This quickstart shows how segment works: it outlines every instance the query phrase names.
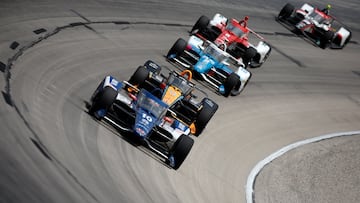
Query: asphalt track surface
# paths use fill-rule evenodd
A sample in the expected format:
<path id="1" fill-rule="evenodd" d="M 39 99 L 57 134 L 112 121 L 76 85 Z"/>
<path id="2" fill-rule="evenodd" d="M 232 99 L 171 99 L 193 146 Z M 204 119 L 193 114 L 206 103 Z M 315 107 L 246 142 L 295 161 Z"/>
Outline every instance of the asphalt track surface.
<path id="1" fill-rule="evenodd" d="M 330 133 L 356 131 L 360 129 L 360 91 L 359 40 L 360 21 L 358 0 L 329 1 L 333 7 L 332 13 L 352 28 L 353 38 L 344 50 L 322 50 L 295 36 L 274 20 L 284 1 L 201 1 L 129 1 L 103 0 L 53 1 L 45 0 L 25 1 L 3 0 L 0 4 L 0 52 L 1 70 L 5 76 L 0 81 L 3 96 L 0 100 L 0 202 L 245 202 L 245 186 L 247 177 L 254 166 L 270 154 L 287 145 L 303 140 Z M 127 80 L 136 67 L 148 59 L 173 68 L 163 56 L 178 37 L 187 38 L 189 29 L 201 14 L 212 16 L 216 11 L 230 17 L 241 18 L 245 15 L 250 16 L 249 26 L 264 36 L 274 46 L 271 56 L 262 68 L 250 70 L 255 74 L 243 94 L 237 97 L 224 98 L 203 87 L 221 107 L 202 135 L 195 139 L 195 145 L 180 169 L 176 171 L 168 168 L 155 156 L 109 127 L 93 120 L 86 112 L 85 103 L 100 80 L 106 75 L 111 74 L 122 80 Z M 359 135 L 331 139 L 301 147 L 286 154 L 267 166 L 257 177 L 254 196 L 255 202 L 359 202 L 359 141 Z M 15 41 L 19 43 L 19 47 L 8 48 Z M 37 34 L 33 32 L 42 28 L 47 31 Z M 11 78 L 6 70 L 5 65 L 10 67 Z M 321 2 L 309 1 L 321 6 Z"/>

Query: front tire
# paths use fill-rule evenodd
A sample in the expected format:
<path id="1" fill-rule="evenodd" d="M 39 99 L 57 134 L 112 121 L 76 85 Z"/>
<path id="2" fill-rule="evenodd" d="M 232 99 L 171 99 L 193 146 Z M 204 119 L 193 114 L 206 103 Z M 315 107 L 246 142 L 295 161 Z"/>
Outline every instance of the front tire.
<path id="1" fill-rule="evenodd" d="M 194 143 L 194 140 L 190 137 L 186 135 L 183 134 L 177 139 L 172 148 L 172 156 L 173 156 L 175 161 L 175 165 L 172 167 L 176 170 L 179 168 L 189 153 Z"/>
<path id="2" fill-rule="evenodd" d="M 251 60 L 250 65 L 251 68 L 259 68 L 266 61 L 270 54 L 272 49 L 271 50 L 271 46 L 269 50 L 267 53 L 266 53 L 262 61 L 260 63 L 260 59 L 261 57 L 259 53 L 257 53 L 255 57 Z"/>
<path id="3" fill-rule="evenodd" d="M 226 80 L 224 84 L 225 92 L 224 91 L 224 96 L 227 97 L 231 94 L 231 92 L 235 87 L 238 83 L 240 79 L 238 75 L 237 74 L 233 72 L 234 73 L 231 73 L 229 77 Z"/>
<path id="4" fill-rule="evenodd" d="M 197 136 L 197 137 L 202 133 L 206 126 L 217 110 L 218 109 L 218 105 L 214 102 L 210 100 L 207 98 L 205 98 L 203 102 L 203 107 L 200 111 L 195 122 L 196 129 L 195 136 Z M 210 103 L 212 104 L 209 104 Z"/>
<path id="5" fill-rule="evenodd" d="M 91 115 L 95 116 L 95 112 L 101 109 L 103 109 L 108 110 L 109 108 L 115 100 L 117 96 L 118 92 L 112 88 L 107 86 L 103 90 L 99 91 L 98 92 L 97 94 L 93 96 L 92 104 L 88 111 Z M 100 119 L 99 117 L 98 119 Z"/>
<path id="6" fill-rule="evenodd" d="M 179 38 L 173 45 L 170 49 L 167 54 L 167 58 L 170 59 L 173 55 L 177 56 L 182 54 L 180 53 L 183 53 L 186 48 L 187 44 L 187 43 L 184 39 L 180 38 Z"/>
<path id="7" fill-rule="evenodd" d="M 326 31 L 320 40 L 320 47 L 324 49 L 330 44 L 334 36 L 334 32 L 330 31 Z"/>
<path id="8" fill-rule="evenodd" d="M 246 67 L 256 55 L 257 54 L 257 50 L 255 48 L 251 47 L 250 47 L 248 48 L 247 48 L 245 52 L 243 57 L 243 61 L 245 65 Z"/>

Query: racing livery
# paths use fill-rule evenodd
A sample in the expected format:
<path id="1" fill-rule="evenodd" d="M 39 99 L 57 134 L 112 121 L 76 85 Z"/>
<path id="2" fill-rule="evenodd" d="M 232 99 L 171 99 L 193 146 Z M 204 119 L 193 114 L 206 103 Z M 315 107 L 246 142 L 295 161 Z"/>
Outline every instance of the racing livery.
<path id="1" fill-rule="evenodd" d="M 332 16 L 326 13 L 325 10 L 321 10 L 306 3 L 300 8 L 295 10 L 295 7 L 291 4 L 287 3 L 281 10 L 278 15 L 278 21 L 288 28 L 294 30 L 292 31 L 298 34 L 301 34 L 312 41 L 316 45 L 324 49 L 328 47 L 336 49 L 342 49 L 349 42 L 351 38 L 351 34 L 350 30 Z"/>
<path id="2" fill-rule="evenodd" d="M 201 16 L 196 22 L 191 29 L 190 33 L 199 37 L 213 42 L 217 45 L 221 45 L 225 46 L 225 50 L 229 53 L 234 57 L 242 60 L 245 65 L 253 68 L 261 66 L 266 60 L 270 54 L 271 50 L 271 46 L 266 42 L 264 38 L 257 33 L 250 29 L 247 25 L 248 19 L 247 15 L 243 20 L 229 19 L 218 13 L 210 20 L 207 16 Z"/>
<path id="3" fill-rule="evenodd" d="M 245 67 L 241 60 L 238 60 L 225 51 L 220 48 L 215 44 L 209 41 L 205 41 L 197 36 L 191 35 L 187 43 L 183 38 L 179 38 L 170 49 L 167 54 L 167 58 L 169 61 L 195 73 L 200 79 L 205 81 L 217 90 L 221 94 L 227 97 L 230 95 L 234 96 L 240 94 L 248 83 L 252 75 Z"/>
<path id="4" fill-rule="evenodd" d="M 189 135 L 199 136 L 206 126 L 209 121 L 218 109 L 218 105 L 206 96 L 199 102 L 194 98 L 196 97 L 193 93 L 197 90 L 195 86 L 191 81 L 191 74 L 187 72 L 179 74 L 174 71 L 170 72 L 167 78 L 160 73 L 161 67 L 152 61 L 148 60 L 143 67 L 140 65 L 128 81 L 120 81 L 112 76 L 106 76 L 100 83 L 91 98 L 88 108 L 89 114 L 99 120 L 103 120 L 122 131 L 129 132 L 139 138 L 146 147 L 163 157 L 165 162 L 175 169 L 178 169 L 189 153 L 193 145 L 194 141 Z"/>

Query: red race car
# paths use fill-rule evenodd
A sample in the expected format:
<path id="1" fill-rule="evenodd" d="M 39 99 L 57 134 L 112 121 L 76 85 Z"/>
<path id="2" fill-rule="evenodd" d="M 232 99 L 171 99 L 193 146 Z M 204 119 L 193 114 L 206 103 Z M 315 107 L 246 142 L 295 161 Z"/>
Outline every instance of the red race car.
<path id="1" fill-rule="evenodd" d="M 235 19 L 229 19 L 220 14 L 215 14 L 211 20 L 205 16 L 201 16 L 196 22 L 192 28 L 190 32 L 192 35 L 196 35 L 199 37 L 213 42 L 221 48 L 225 50 L 229 53 L 234 57 L 240 60 L 241 59 L 244 64 L 249 66 L 253 68 L 261 66 L 266 60 L 270 54 L 271 48 L 269 44 L 265 42 L 265 40 L 263 37 L 256 33 L 247 26 L 248 18 L 247 16 L 243 19 L 239 21 Z"/>

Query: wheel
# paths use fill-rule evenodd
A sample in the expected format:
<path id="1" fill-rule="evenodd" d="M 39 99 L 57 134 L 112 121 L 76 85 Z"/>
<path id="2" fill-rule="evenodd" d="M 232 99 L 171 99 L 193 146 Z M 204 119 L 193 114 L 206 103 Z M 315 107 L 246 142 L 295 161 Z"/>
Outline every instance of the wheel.
<path id="1" fill-rule="evenodd" d="M 92 95 L 90 99 L 90 100 L 92 103 L 97 95 L 98 95 L 99 91 L 101 91 L 103 87 L 105 79 L 100 83 L 99 84 L 96 89 Z"/>
<path id="2" fill-rule="evenodd" d="M 324 49 L 325 49 L 332 40 L 334 36 L 334 32 L 330 31 L 326 31 L 320 40 L 320 47 Z"/>
<path id="3" fill-rule="evenodd" d="M 150 60 L 149 60 L 145 62 L 144 66 L 150 71 L 156 74 L 159 74 L 161 71 L 161 66 L 160 66 L 154 62 Z"/>
<path id="4" fill-rule="evenodd" d="M 95 112 L 101 109 L 105 109 L 107 110 L 112 104 L 115 100 L 117 96 L 118 92 L 112 88 L 107 86 L 103 90 L 99 91 L 98 92 L 94 97 L 92 103 L 92 104 L 89 110 L 89 114 L 94 115 Z"/>
<path id="5" fill-rule="evenodd" d="M 184 39 L 180 38 L 179 38 L 173 45 L 170 49 L 167 54 L 167 58 L 170 59 L 173 55 L 177 55 L 175 56 L 182 54 L 185 49 L 187 45 L 187 43 Z"/>
<path id="6" fill-rule="evenodd" d="M 179 168 L 189 153 L 194 143 L 194 140 L 190 137 L 186 135 L 183 134 L 177 139 L 172 148 L 171 152 L 173 156 L 175 161 L 175 165 L 173 167 L 175 170 Z"/>
<path id="7" fill-rule="evenodd" d="M 250 47 L 246 49 L 243 57 L 243 61 L 245 65 L 246 67 L 250 61 L 256 56 L 257 52 L 257 50 L 255 48 L 251 47 Z"/>
<path id="8" fill-rule="evenodd" d="M 237 59 L 241 57 L 243 55 L 242 50 L 244 49 L 242 44 L 238 43 L 231 43 L 228 47 L 226 51 L 230 54 L 235 58 Z"/>
<path id="9" fill-rule="evenodd" d="M 224 84 L 225 92 L 224 91 L 224 96 L 227 97 L 229 96 L 231 92 L 235 87 L 238 83 L 240 79 L 238 75 L 234 72 L 229 75 L 229 76 L 226 80 Z"/>
<path id="10" fill-rule="evenodd" d="M 206 15 L 205 17 L 204 15 L 200 17 L 196 22 L 192 28 L 190 32 L 191 33 L 192 33 L 196 30 L 200 31 L 201 30 L 205 29 L 208 25 L 210 21 L 210 20 Z"/>
<path id="11" fill-rule="evenodd" d="M 195 122 L 196 129 L 195 136 L 199 136 L 205 128 L 207 124 L 218 109 L 218 105 L 214 102 L 207 98 L 205 98 L 202 103 L 203 103 L 203 107 L 200 111 Z"/>
<path id="12" fill-rule="evenodd" d="M 278 15 L 278 19 L 284 19 L 284 20 L 291 16 L 291 14 L 292 14 L 294 10 L 294 6 L 289 3 L 287 3 L 281 10 Z"/>
<path id="13" fill-rule="evenodd" d="M 148 70 L 143 66 L 139 66 L 132 76 L 130 77 L 129 82 L 130 83 L 133 85 L 140 86 L 144 83 L 149 76 L 149 70 Z"/>
<path id="14" fill-rule="evenodd" d="M 252 74 L 250 74 L 250 76 L 246 82 L 245 83 L 242 89 L 240 91 L 239 89 L 241 85 L 241 81 L 239 81 L 237 85 L 235 87 L 231 92 L 231 96 L 236 96 L 240 94 L 245 88 L 248 84 L 252 76 Z"/>
<path id="15" fill-rule="evenodd" d="M 266 53 L 262 61 L 260 63 L 260 55 L 258 52 L 255 57 L 251 60 L 250 65 L 251 68 L 257 68 L 259 67 L 266 61 L 270 54 L 272 49 L 271 50 L 271 46 L 269 50 L 267 53 Z"/>

